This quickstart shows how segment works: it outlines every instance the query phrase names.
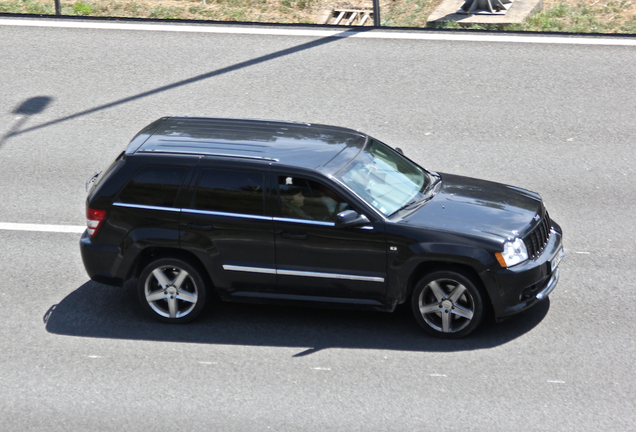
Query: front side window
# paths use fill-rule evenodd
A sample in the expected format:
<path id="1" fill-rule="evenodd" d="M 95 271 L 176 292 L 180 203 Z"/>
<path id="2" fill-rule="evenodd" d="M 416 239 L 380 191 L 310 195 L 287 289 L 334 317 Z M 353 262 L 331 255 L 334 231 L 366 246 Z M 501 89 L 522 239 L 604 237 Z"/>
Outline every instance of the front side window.
<path id="1" fill-rule="evenodd" d="M 123 203 L 163 207 L 173 207 L 178 192 L 187 171 L 186 167 L 160 166 L 151 166 L 144 168 L 137 172 L 129 183 L 125 187 L 120 194 L 118 201 Z"/>
<path id="2" fill-rule="evenodd" d="M 301 178 L 290 176 L 278 176 L 278 182 L 282 216 L 288 218 L 321 221 L 335 221 L 336 215 L 350 207 L 347 203 L 329 188 L 317 182 Z"/>
<path id="3" fill-rule="evenodd" d="M 368 146 L 363 149 L 347 166 L 337 173 L 335 177 L 383 214 L 389 216 L 410 203 L 422 199 L 429 184 L 429 177 L 423 169 L 376 140 L 371 140 Z"/>
<path id="4" fill-rule="evenodd" d="M 254 172 L 207 169 L 202 172 L 195 194 L 195 208 L 201 210 L 254 215 L 264 215 L 264 179 L 262 173 Z"/>

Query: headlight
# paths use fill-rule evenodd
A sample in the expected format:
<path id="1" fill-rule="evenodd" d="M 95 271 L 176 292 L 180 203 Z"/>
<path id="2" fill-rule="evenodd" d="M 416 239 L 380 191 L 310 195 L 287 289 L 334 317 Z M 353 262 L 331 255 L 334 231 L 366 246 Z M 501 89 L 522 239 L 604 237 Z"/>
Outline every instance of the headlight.
<path id="1" fill-rule="evenodd" d="M 513 241 L 508 241 L 504 243 L 503 248 L 503 252 L 496 253 L 497 259 L 502 267 L 511 267 L 518 264 L 523 262 L 528 259 L 528 255 L 526 247 L 524 243 L 521 239 L 518 238 Z"/>

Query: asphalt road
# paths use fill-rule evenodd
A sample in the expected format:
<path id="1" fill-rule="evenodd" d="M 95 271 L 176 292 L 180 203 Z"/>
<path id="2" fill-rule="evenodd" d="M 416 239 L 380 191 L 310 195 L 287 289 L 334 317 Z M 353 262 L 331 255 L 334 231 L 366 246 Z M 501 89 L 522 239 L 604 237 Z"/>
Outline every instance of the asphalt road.
<path id="1" fill-rule="evenodd" d="M 95 171 L 102 170 L 143 126 L 164 114 L 278 119 L 333 124 L 360 129 L 396 147 L 430 169 L 510 183 L 542 193 L 551 216 L 564 227 L 566 251 L 559 285 L 546 303 L 499 325 L 488 323 L 472 337 L 458 341 L 438 341 L 421 332 L 405 307 L 392 314 L 226 304 L 215 305 L 196 322 L 185 326 L 166 326 L 147 319 L 136 302 L 134 286 L 111 288 L 88 281 L 80 260 L 77 233 L 32 232 L 0 229 L 0 431 L 229 430 L 243 431 L 352 430 L 636 430 L 636 357 L 635 228 L 636 46 L 620 46 L 617 39 L 605 45 L 504 41 L 337 37 L 0 26 L 0 222 L 80 226 L 84 224 L 84 182 Z"/>

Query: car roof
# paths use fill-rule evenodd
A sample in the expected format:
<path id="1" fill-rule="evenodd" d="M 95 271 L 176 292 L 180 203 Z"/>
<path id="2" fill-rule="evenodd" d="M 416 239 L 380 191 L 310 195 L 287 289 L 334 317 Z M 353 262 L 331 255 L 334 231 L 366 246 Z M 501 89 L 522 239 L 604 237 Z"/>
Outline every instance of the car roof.
<path id="1" fill-rule="evenodd" d="M 289 165 L 299 166 L 316 169 L 324 166 L 341 154 L 343 159 L 338 165 L 350 160 L 365 146 L 368 136 L 360 132 L 340 127 L 303 123 L 258 120 L 188 117 L 164 117 L 150 124 L 135 136 L 126 150 L 127 154 L 151 153 L 156 154 L 187 154 L 236 158 L 259 159 Z"/>

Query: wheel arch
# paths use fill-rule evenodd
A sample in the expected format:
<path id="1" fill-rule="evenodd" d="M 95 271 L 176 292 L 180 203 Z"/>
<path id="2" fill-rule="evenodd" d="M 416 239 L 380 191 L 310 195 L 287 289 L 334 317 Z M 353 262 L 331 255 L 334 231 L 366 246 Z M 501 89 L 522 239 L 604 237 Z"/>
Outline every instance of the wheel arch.
<path id="1" fill-rule="evenodd" d="M 453 271 L 464 275 L 470 279 L 476 284 L 477 288 L 481 290 L 487 301 L 488 309 L 492 310 L 492 300 L 489 293 L 484 284 L 477 270 L 468 264 L 449 261 L 439 261 L 424 261 L 418 264 L 413 270 L 408 280 L 406 292 L 405 301 L 409 300 L 418 282 L 429 273 L 440 271 Z"/>
<path id="2" fill-rule="evenodd" d="M 207 284 L 209 289 L 213 289 L 214 285 L 211 277 L 209 273 L 196 255 L 186 250 L 177 248 L 155 247 L 149 247 L 142 250 L 138 255 L 135 262 L 131 267 L 127 279 L 138 278 L 141 274 L 145 267 L 153 261 L 163 258 L 176 258 L 186 261 L 196 268 L 204 279 Z"/>

